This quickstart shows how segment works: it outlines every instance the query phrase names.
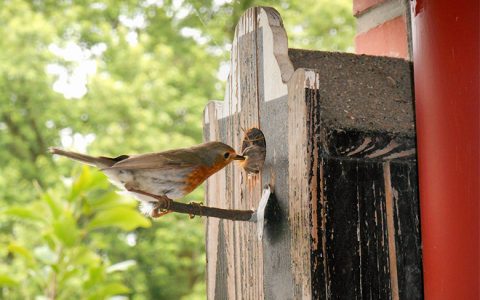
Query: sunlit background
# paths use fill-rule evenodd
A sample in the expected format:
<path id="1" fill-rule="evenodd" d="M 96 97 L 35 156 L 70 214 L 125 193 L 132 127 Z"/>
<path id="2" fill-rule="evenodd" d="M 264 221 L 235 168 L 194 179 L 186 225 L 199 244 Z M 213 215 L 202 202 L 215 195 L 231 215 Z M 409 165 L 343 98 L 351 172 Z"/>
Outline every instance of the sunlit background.
<path id="1" fill-rule="evenodd" d="M 202 141 L 202 111 L 208 100 L 222 98 L 229 67 L 229 52 L 236 22 L 247 7 L 259 5 L 273 6 L 281 13 L 289 36 L 289 47 L 336 51 L 353 51 L 354 21 L 351 10 L 351 0 L 254 1 L 196 0 L 93 1 L 87 0 L 3 0 L 0 7 L 0 299 L 205 299 L 205 259 L 203 221 L 173 214 L 152 221 L 139 214 L 135 200 L 117 194 L 100 172 L 62 158 L 52 158 L 46 151 L 50 145 L 98 155 L 116 155 L 157 151 L 196 144 Z M 201 201 L 204 191 L 198 188 L 186 201 Z"/>

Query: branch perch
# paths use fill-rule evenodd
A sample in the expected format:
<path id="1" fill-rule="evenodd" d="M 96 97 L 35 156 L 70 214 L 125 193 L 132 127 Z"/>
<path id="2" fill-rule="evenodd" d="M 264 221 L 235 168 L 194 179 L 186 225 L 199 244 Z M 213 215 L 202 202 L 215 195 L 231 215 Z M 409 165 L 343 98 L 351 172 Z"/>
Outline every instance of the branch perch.
<path id="1" fill-rule="evenodd" d="M 248 221 L 255 222 L 254 211 L 252 210 L 246 210 L 224 209 L 212 207 L 205 206 L 195 203 L 191 204 L 187 204 L 179 202 L 174 201 L 164 196 L 155 195 L 139 190 L 133 189 L 129 189 L 130 192 L 141 194 L 157 199 L 158 201 L 156 209 L 162 209 L 185 214 L 200 216 L 213 217 L 222 219 L 226 219 L 236 221 Z"/>

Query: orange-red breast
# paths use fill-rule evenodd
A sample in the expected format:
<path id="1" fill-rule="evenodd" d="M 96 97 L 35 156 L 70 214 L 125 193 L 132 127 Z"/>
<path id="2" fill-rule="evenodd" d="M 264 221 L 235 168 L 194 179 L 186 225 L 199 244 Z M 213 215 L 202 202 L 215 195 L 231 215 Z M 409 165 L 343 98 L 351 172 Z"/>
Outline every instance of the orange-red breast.
<path id="1" fill-rule="evenodd" d="M 101 156 L 95 157 L 56 148 L 50 148 L 51 153 L 61 155 L 97 167 L 106 174 L 110 181 L 118 187 L 127 191 L 131 189 L 143 191 L 154 195 L 165 196 L 171 199 L 177 199 L 183 197 L 192 191 L 210 176 L 223 168 L 234 160 L 245 160 L 243 156 L 237 154 L 233 148 L 220 142 L 209 142 L 194 147 L 171 150 L 163 152 L 134 155 L 123 155 L 113 158 Z M 152 210 L 158 200 L 142 194 L 130 192 L 142 203 L 144 213 L 152 214 Z"/>

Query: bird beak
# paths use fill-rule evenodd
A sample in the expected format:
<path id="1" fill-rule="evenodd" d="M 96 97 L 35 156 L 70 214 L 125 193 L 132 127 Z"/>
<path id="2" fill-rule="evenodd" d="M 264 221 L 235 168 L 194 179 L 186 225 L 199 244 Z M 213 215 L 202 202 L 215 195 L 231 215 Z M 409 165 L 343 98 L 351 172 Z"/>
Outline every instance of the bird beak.
<path id="1" fill-rule="evenodd" d="M 241 160 L 242 161 L 246 159 L 245 157 L 237 154 L 233 159 L 234 160 Z"/>

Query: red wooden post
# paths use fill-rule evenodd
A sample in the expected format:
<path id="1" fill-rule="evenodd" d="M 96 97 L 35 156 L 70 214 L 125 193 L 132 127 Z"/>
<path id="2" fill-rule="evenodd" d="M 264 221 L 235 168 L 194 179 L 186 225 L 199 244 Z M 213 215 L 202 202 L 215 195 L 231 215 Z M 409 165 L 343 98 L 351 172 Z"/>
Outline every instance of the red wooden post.
<path id="1" fill-rule="evenodd" d="M 480 136 L 479 121 L 479 2 L 475 0 L 446 1 L 442 0 L 417 0 L 413 5 L 413 49 L 419 170 L 421 217 L 423 247 L 425 295 L 427 299 L 479 299 L 479 196 L 479 140 Z"/>

